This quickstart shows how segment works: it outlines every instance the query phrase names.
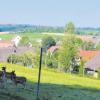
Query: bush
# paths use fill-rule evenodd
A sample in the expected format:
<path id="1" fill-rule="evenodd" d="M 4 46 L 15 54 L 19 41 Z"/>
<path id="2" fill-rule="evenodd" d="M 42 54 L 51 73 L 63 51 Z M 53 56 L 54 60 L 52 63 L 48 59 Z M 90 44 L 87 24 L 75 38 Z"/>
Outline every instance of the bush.
<path id="1" fill-rule="evenodd" d="M 7 62 L 10 63 L 14 64 L 18 63 L 23 65 L 24 66 L 31 67 L 29 66 L 33 67 L 34 56 L 32 52 L 28 51 L 29 52 L 26 52 L 23 54 L 19 56 L 14 54 L 9 56 L 7 59 Z"/>
<path id="2" fill-rule="evenodd" d="M 23 36 L 20 42 L 21 47 L 22 46 L 26 46 L 29 45 L 30 39 L 29 41 L 29 37 L 25 36 Z"/>
<path id="3" fill-rule="evenodd" d="M 100 80 L 100 69 L 98 69 L 98 77 Z"/>
<path id="4" fill-rule="evenodd" d="M 47 66 L 51 68 L 58 68 L 58 52 L 57 51 L 52 54 L 48 52 L 48 54 L 45 54 L 44 58 L 44 62 L 45 66 Z"/>
<path id="5" fill-rule="evenodd" d="M 82 76 L 84 76 L 84 62 L 85 61 L 81 60 L 79 70 L 79 74 Z"/>
<path id="6" fill-rule="evenodd" d="M 42 45 L 45 50 L 47 50 L 49 47 L 57 45 L 56 44 L 56 43 L 54 39 L 55 38 L 48 36 L 50 37 L 46 37 L 42 39 Z"/>
<path id="7" fill-rule="evenodd" d="M 11 55 L 7 58 L 7 62 L 10 63 L 15 64 L 19 62 L 19 57 L 17 55 L 13 54 Z"/>

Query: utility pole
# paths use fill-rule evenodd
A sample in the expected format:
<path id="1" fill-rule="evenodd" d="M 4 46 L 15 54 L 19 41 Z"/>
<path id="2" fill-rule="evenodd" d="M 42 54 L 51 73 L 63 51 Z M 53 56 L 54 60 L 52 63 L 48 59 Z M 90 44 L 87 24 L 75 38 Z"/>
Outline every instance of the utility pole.
<path id="1" fill-rule="evenodd" d="M 38 79 L 37 92 L 37 100 L 39 100 L 39 96 L 40 84 L 41 72 L 42 60 L 42 56 L 43 48 L 41 48 L 40 55 L 40 61 L 39 68 Z"/>

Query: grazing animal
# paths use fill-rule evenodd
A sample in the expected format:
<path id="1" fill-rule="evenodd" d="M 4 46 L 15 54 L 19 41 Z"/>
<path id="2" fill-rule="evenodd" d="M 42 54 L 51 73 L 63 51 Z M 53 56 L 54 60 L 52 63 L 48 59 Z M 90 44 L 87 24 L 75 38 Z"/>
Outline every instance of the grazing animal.
<path id="1" fill-rule="evenodd" d="M 1 77 L 0 78 L 0 85 L 3 84 L 3 81 Z"/>
<path id="2" fill-rule="evenodd" d="M 0 71 L 0 78 L 2 75 L 2 71 Z"/>
<path id="3" fill-rule="evenodd" d="M 9 79 L 10 79 L 11 73 L 12 72 L 5 72 L 5 77 Z M 2 77 L 2 71 L 0 71 L 0 77 Z"/>
<path id="4" fill-rule="evenodd" d="M 6 78 L 8 79 L 12 79 L 10 78 L 11 76 L 11 72 L 6 72 Z"/>
<path id="5" fill-rule="evenodd" d="M 15 71 L 12 71 L 11 74 L 11 79 L 16 85 L 17 87 L 17 84 L 20 84 L 24 86 L 25 87 L 27 79 L 24 77 L 20 76 L 16 76 Z"/>
<path id="6" fill-rule="evenodd" d="M 2 67 L 2 71 L 0 73 L 0 84 L 4 84 L 3 85 L 4 88 L 6 84 L 6 67 Z"/>
<path id="7" fill-rule="evenodd" d="M 2 71 L 0 71 L 0 84 L 3 83 L 2 78 Z"/>
<path id="8" fill-rule="evenodd" d="M 4 82 L 2 80 L 2 72 L 0 70 L 0 83 Z"/>
<path id="9" fill-rule="evenodd" d="M 1 77 L 3 81 L 5 81 L 6 75 L 6 67 L 2 67 Z"/>

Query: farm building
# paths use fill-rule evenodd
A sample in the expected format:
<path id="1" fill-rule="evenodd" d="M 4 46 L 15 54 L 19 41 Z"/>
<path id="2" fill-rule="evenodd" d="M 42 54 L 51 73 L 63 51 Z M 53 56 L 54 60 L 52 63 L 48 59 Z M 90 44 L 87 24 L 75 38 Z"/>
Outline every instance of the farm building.
<path id="1" fill-rule="evenodd" d="M 87 61 L 94 57 L 95 55 L 100 54 L 100 51 L 92 50 L 94 51 L 84 50 L 79 50 L 78 53 L 79 51 L 79 55 L 83 60 Z M 48 50 L 48 52 L 52 53 L 51 54 L 55 52 L 60 49 L 60 46 L 56 45 L 57 46 L 51 46 Z"/>
<path id="2" fill-rule="evenodd" d="M 60 46 L 56 46 L 58 45 L 54 46 L 51 46 L 48 50 L 48 52 L 52 53 L 51 54 L 57 51 L 58 49 L 59 51 Z"/>
<path id="3" fill-rule="evenodd" d="M 15 44 L 14 43 L 10 41 L 5 41 L 1 40 L 0 43 L 0 48 L 4 48 L 11 47 Z"/>
<path id="4" fill-rule="evenodd" d="M 80 50 L 79 52 L 80 58 L 81 56 L 83 60 L 87 61 L 94 57 L 96 55 L 100 54 L 100 51 L 96 51 L 96 50 L 91 51 L 87 50 L 89 51 L 85 50 Z"/>
<path id="5" fill-rule="evenodd" d="M 19 36 L 17 36 L 10 41 L 6 41 L 1 39 L 0 42 L 0 48 L 4 48 L 16 46 L 17 47 L 21 39 L 21 37 Z"/>
<path id="6" fill-rule="evenodd" d="M 100 69 L 100 54 L 96 55 L 95 55 L 92 59 L 87 62 L 86 61 L 85 68 L 88 69 L 89 69 L 93 71 L 98 71 L 96 70 Z"/>
<path id="7" fill-rule="evenodd" d="M 27 51 L 31 51 L 34 52 L 36 50 L 34 48 L 22 47 L 14 48 L 16 47 L 9 47 L 7 48 L 0 48 L 0 62 L 6 62 L 9 55 L 14 54 L 19 55 Z"/>
<path id="8" fill-rule="evenodd" d="M 87 74 L 91 74 L 96 78 L 98 78 L 98 73 L 97 73 L 100 68 L 100 54 L 96 55 L 92 58 L 92 59 L 87 62 L 86 63 L 84 67 Z"/>

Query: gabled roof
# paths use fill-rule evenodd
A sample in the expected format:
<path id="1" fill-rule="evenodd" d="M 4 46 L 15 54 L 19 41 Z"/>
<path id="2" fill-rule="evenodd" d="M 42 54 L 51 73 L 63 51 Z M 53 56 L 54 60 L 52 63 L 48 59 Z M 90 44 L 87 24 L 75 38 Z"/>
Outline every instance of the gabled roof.
<path id="1" fill-rule="evenodd" d="M 5 48 L 0 48 L 0 61 L 2 62 L 6 62 L 9 55 L 14 54 L 19 55 L 24 53 L 28 51 L 35 52 L 35 48 L 31 47 L 32 48 L 24 47 L 17 47 L 19 48 L 12 47 L 9 47 Z M 15 51 L 16 49 L 16 53 Z"/>
<path id="2" fill-rule="evenodd" d="M 87 50 L 79 50 L 79 56 L 83 58 L 81 59 L 88 61 L 96 55 L 100 54 L 100 51 L 94 50 L 93 51 Z M 48 52 L 52 53 L 59 49 L 61 47 L 59 46 L 51 46 L 48 50 Z"/>
<path id="3" fill-rule="evenodd" d="M 48 52 L 52 53 L 59 49 L 61 47 L 59 46 L 51 46 L 48 50 Z"/>
<path id="4" fill-rule="evenodd" d="M 100 68 L 100 54 L 97 55 L 90 60 L 85 64 L 85 68 L 90 68 L 88 69 L 96 70 Z"/>
<path id="5" fill-rule="evenodd" d="M 13 46 L 13 42 L 9 41 L 2 41 L 1 39 L 0 44 L 1 49 L 3 47 L 8 47 Z"/>
<path id="6" fill-rule="evenodd" d="M 80 50 L 79 54 L 83 59 L 88 60 L 89 60 L 96 55 L 100 54 L 100 51 L 93 50 L 93 51 Z"/>

